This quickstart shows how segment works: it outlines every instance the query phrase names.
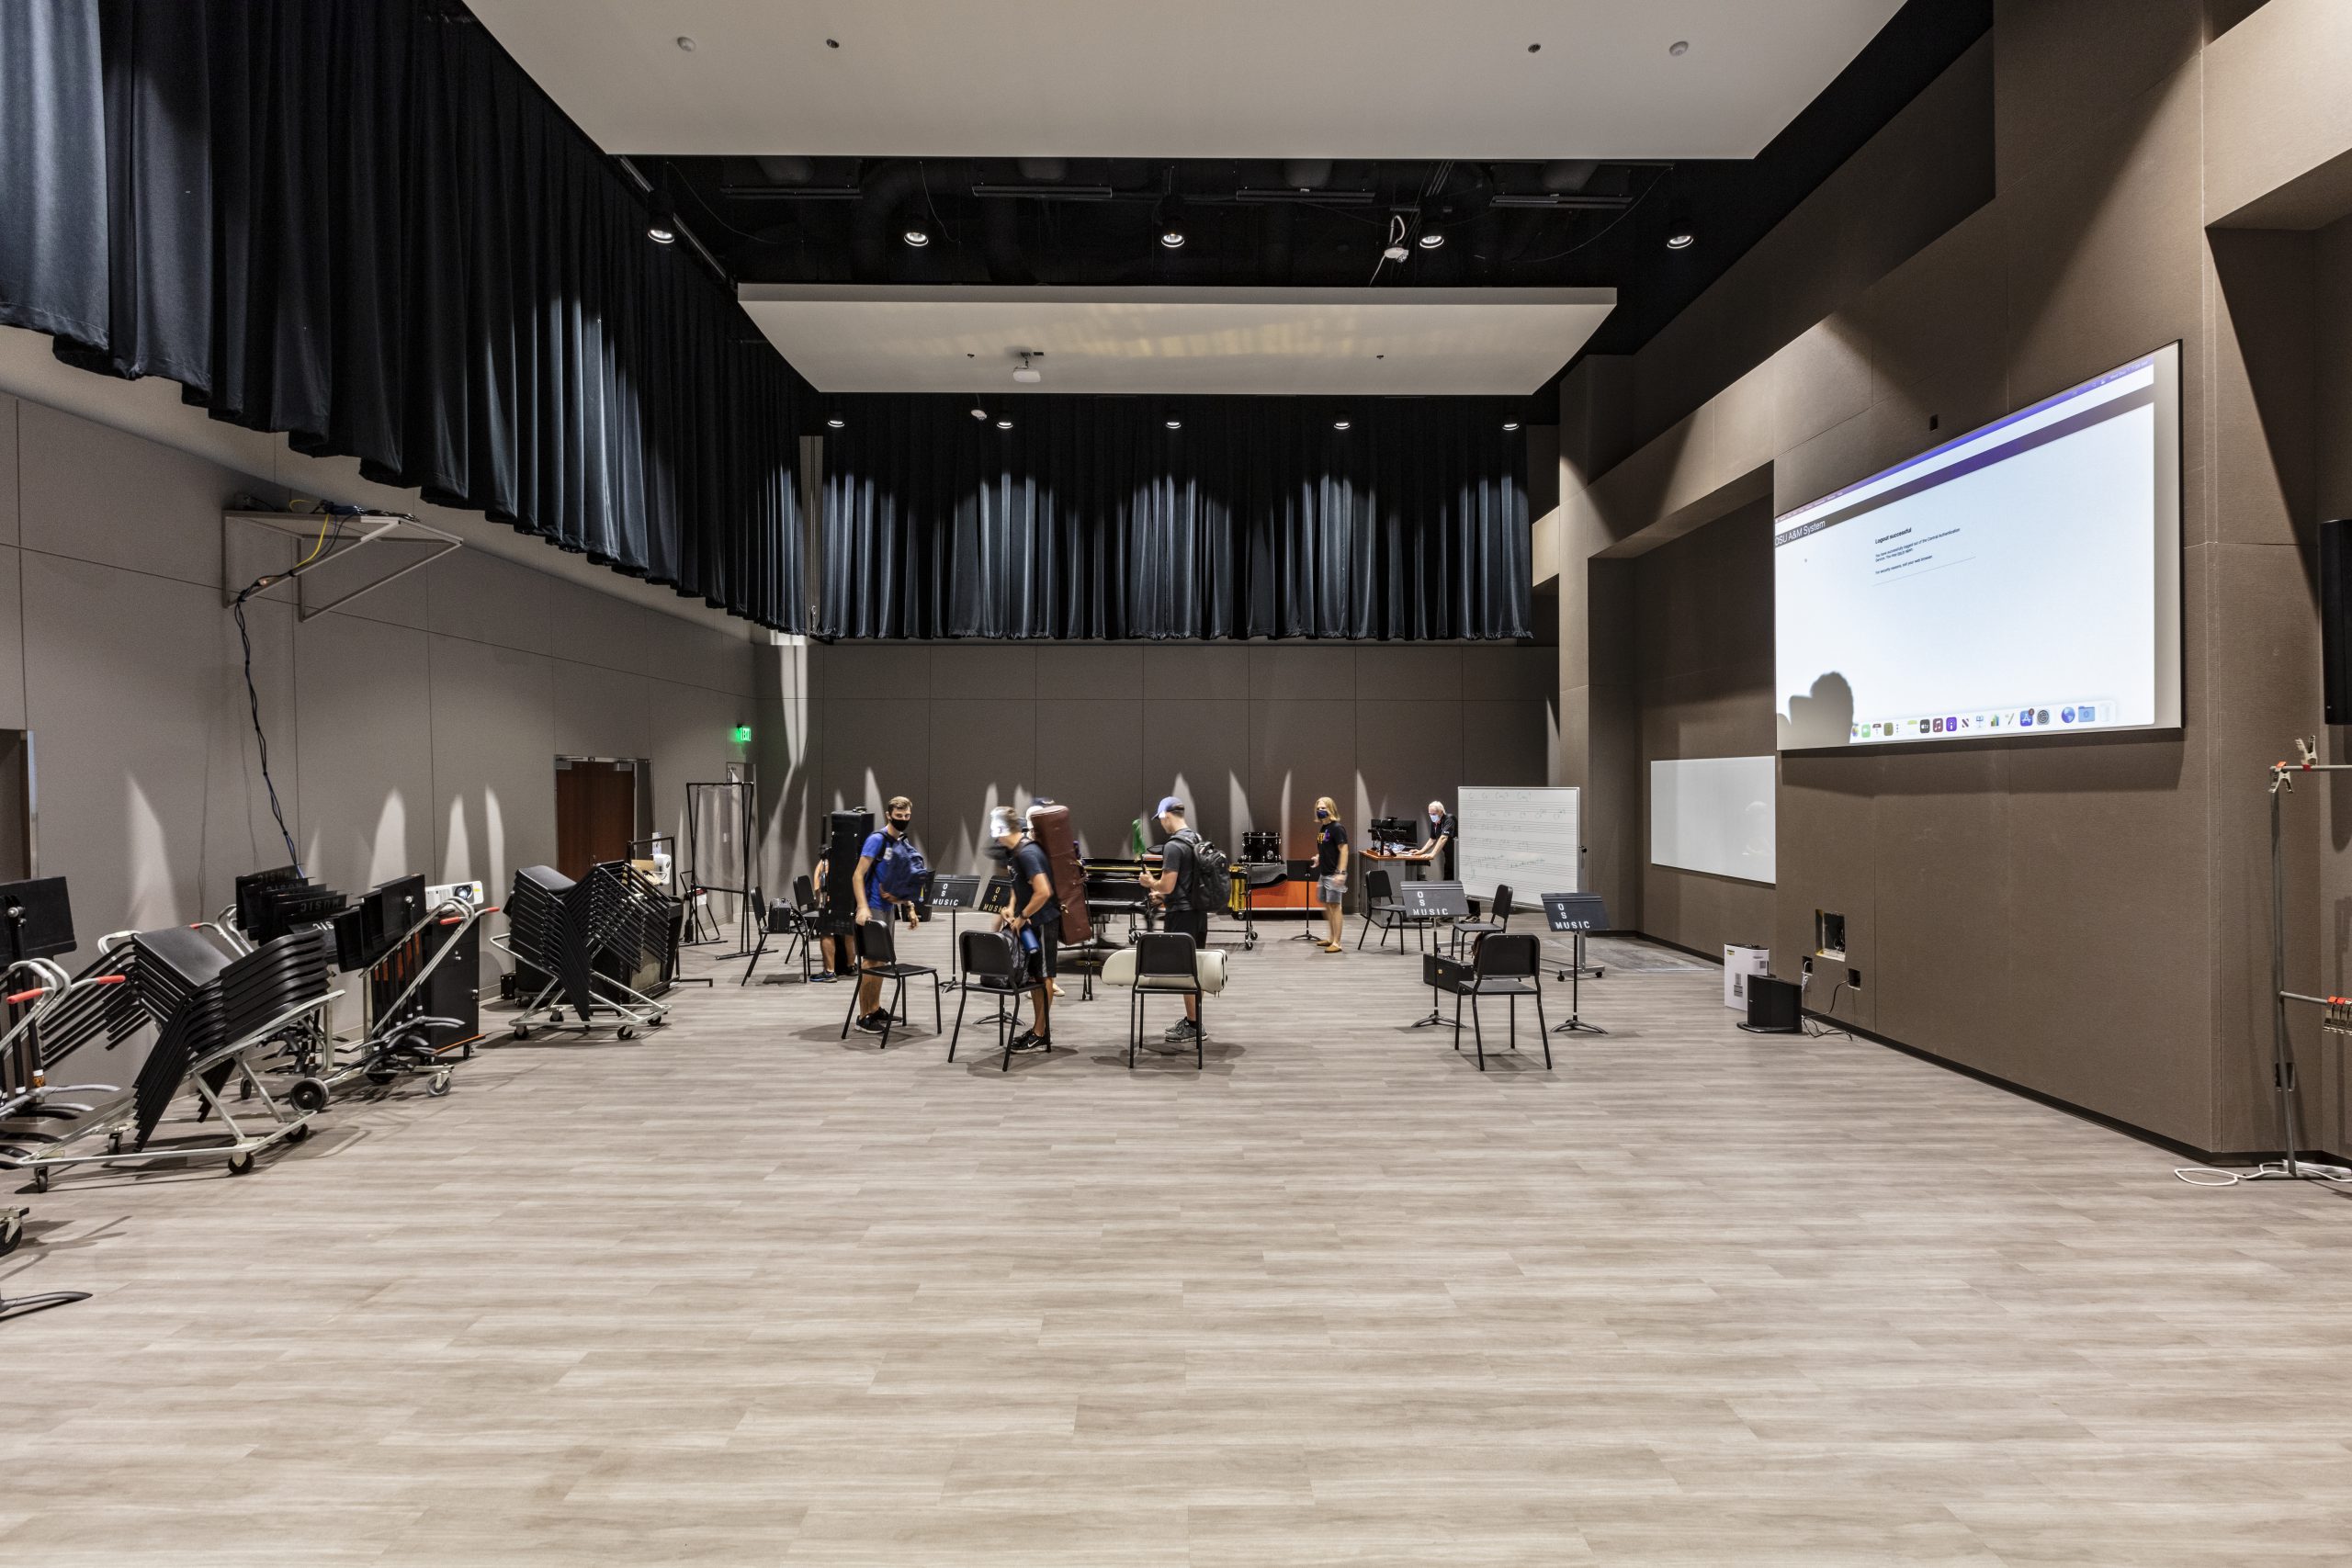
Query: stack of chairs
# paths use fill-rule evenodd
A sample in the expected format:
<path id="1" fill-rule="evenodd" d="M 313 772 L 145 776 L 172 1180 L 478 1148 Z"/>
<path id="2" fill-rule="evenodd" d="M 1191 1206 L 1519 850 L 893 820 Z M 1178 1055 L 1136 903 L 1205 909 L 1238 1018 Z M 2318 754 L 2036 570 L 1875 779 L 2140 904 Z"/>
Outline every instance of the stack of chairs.
<path id="1" fill-rule="evenodd" d="M 627 953 L 633 964 L 643 951 L 646 903 L 631 898 L 614 878 L 594 874 L 579 883 L 542 864 L 517 870 L 505 909 L 509 930 L 499 941 L 519 966 L 550 977 L 523 1006 L 513 1030 L 514 1039 L 527 1039 L 534 1021 L 586 1031 L 594 1028 L 598 1013 L 612 1014 L 620 1038 L 630 1038 L 639 1025 L 658 1026 L 666 1021 L 667 1008 L 599 968 L 610 968 L 618 954 Z"/>
<path id="2" fill-rule="evenodd" d="M 311 925 L 239 953 L 199 928 L 171 928 L 110 940 L 105 955 L 84 977 L 121 976 L 123 984 L 78 991 L 44 1020 L 44 1055 L 62 1057 L 103 1034 L 111 1048 L 143 1025 L 153 1024 L 156 1037 L 127 1095 L 73 1108 L 74 1119 L 52 1137 L 24 1141 L 0 1153 L 0 1163 L 31 1170 L 36 1190 L 47 1190 L 53 1168 L 76 1165 L 209 1157 L 224 1159 L 232 1176 L 253 1170 L 258 1155 L 279 1142 L 295 1143 L 307 1136 L 310 1112 L 277 1102 L 256 1070 L 258 1058 L 281 1050 L 295 1034 L 325 1035 L 328 1010 L 338 997 L 332 940 L 325 929 Z M 218 1120 L 220 1132 L 154 1145 L 155 1135 L 180 1093 L 191 1088 L 198 1098 L 197 1122 Z M 247 1109 L 234 1113 L 222 1095 L 233 1080 Z M 105 1152 L 85 1151 L 78 1145 L 101 1137 Z"/>

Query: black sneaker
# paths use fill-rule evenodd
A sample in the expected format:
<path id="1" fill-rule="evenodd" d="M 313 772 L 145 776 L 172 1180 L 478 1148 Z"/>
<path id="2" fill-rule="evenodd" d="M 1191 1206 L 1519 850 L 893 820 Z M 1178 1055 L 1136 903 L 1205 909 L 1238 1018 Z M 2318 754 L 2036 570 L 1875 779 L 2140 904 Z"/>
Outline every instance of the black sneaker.
<path id="1" fill-rule="evenodd" d="M 1023 1031 L 1012 1041 L 1010 1048 L 1015 1052 L 1051 1051 L 1050 1038 L 1039 1036 L 1033 1031 Z"/>
<path id="2" fill-rule="evenodd" d="M 876 1034 L 882 1033 L 889 1019 L 887 1013 L 878 1010 L 855 1020 L 854 1027 L 861 1032 Z"/>

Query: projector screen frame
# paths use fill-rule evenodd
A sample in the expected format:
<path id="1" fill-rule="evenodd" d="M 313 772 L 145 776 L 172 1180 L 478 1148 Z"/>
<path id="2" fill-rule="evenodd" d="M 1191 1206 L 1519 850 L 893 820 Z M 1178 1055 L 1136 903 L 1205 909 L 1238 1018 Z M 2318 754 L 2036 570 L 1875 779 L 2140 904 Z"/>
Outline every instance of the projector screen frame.
<path id="1" fill-rule="evenodd" d="M 2183 728 L 2182 465 L 2181 340 L 2176 338 L 2102 372 L 1984 423 L 1849 484 L 1776 512 L 1773 521 L 1774 592 L 1778 611 L 1781 537 L 1791 519 L 1914 468 L 2147 365 L 2154 371 L 2154 494 L 2152 609 L 2154 614 L 2154 719 L 2142 725 L 2099 725 L 2089 728 L 2035 728 L 1954 738 L 1939 734 L 1853 739 L 1835 743 L 1775 745 L 1780 755 L 1818 755 L 1905 747 L 1977 747 L 2019 741 L 2132 739 L 2179 733 Z M 1776 715 L 1788 695 L 1781 688 L 1776 628 L 1774 700 Z"/>

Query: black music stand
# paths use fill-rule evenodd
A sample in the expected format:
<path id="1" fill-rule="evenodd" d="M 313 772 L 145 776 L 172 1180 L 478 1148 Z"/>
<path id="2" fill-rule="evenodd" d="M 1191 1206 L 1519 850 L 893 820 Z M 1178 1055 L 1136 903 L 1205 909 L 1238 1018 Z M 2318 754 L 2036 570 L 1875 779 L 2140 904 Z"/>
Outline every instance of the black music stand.
<path id="1" fill-rule="evenodd" d="M 1441 919 L 1464 919 L 1469 915 L 1464 885 L 1458 881 L 1402 882 L 1395 886 L 1396 905 L 1401 910 L 1431 924 Z M 1436 989 L 1432 984 L 1433 1002 L 1431 1013 L 1412 1022 L 1413 1028 L 1439 1026 L 1445 1021 L 1436 1002 Z"/>
<path id="2" fill-rule="evenodd" d="M 1568 1020 L 1554 1028 L 1553 1032 L 1588 1032 L 1605 1035 L 1609 1031 L 1580 1020 L 1577 1008 L 1581 978 L 1585 971 L 1585 941 L 1589 931 L 1609 929 L 1609 920 L 1604 901 L 1600 896 L 1588 893 L 1548 893 L 1540 895 L 1548 927 L 1552 931 L 1571 933 L 1574 944 L 1573 960 L 1561 976 L 1571 983 L 1571 1012 Z"/>
<path id="3" fill-rule="evenodd" d="M 957 917 L 960 911 L 979 908 L 985 883 L 984 878 L 975 874 L 938 874 L 931 879 L 928 907 L 934 910 L 945 908 L 950 914 L 950 949 L 954 976 L 940 982 L 942 989 L 962 989 L 960 946 L 957 938 Z"/>

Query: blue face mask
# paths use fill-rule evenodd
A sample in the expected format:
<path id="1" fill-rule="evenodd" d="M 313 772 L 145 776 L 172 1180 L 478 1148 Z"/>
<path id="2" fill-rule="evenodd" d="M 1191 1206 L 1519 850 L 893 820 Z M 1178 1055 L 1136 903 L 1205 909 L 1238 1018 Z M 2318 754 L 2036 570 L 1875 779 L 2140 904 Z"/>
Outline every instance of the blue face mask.
<path id="1" fill-rule="evenodd" d="M 1319 807 L 1316 812 L 1317 821 L 1329 821 L 1331 813 Z"/>

